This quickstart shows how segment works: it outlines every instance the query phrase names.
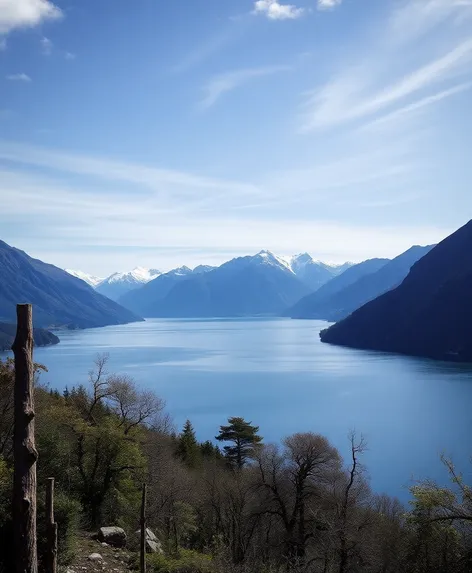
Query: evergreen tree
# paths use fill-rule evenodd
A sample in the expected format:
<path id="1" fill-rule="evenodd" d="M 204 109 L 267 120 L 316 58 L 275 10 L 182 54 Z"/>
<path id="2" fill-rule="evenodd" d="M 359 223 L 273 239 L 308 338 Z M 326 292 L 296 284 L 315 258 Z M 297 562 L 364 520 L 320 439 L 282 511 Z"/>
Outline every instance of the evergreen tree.
<path id="1" fill-rule="evenodd" d="M 201 460 L 201 452 L 200 447 L 196 438 L 194 429 L 190 421 L 188 419 L 184 425 L 182 433 L 178 436 L 176 453 L 179 458 L 190 467 L 194 468 L 194 467 L 198 466 Z"/>
<path id="2" fill-rule="evenodd" d="M 210 459 L 221 459 L 222 455 L 220 450 L 218 446 L 214 445 L 211 441 L 208 440 L 200 444 L 200 448 L 203 458 Z"/>
<path id="3" fill-rule="evenodd" d="M 216 439 L 223 442 L 232 442 L 233 445 L 224 446 L 225 455 L 230 465 L 239 469 L 243 467 L 247 461 L 253 457 L 257 447 L 262 441 L 262 437 L 258 435 L 259 427 L 251 425 L 251 422 L 246 422 L 242 417 L 232 417 L 228 419 L 228 425 L 224 426 L 220 426 L 220 432 Z"/>

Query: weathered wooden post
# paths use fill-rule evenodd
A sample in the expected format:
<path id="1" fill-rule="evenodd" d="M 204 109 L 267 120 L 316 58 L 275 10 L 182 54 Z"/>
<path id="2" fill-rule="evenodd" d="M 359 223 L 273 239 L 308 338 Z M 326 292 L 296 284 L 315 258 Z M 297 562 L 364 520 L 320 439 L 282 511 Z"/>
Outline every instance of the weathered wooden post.
<path id="1" fill-rule="evenodd" d="M 37 573 L 36 500 L 37 485 L 36 478 L 36 463 L 38 456 L 35 446 L 34 419 L 34 388 L 32 305 L 28 304 L 19 304 L 17 308 L 17 331 L 15 340 L 12 347 L 15 361 L 14 416 L 14 475 L 13 498 L 13 519 L 16 573 Z"/>
<path id="2" fill-rule="evenodd" d="M 141 525 L 140 540 L 140 573 L 146 573 L 146 484 L 143 484 L 142 493 L 141 515 L 141 519 L 140 523 Z"/>
<path id="3" fill-rule="evenodd" d="M 48 478 L 46 493 L 46 506 L 47 528 L 47 558 L 46 569 L 47 573 L 56 573 L 57 569 L 57 554 L 58 550 L 57 541 L 57 523 L 55 523 L 54 514 L 54 478 Z"/>

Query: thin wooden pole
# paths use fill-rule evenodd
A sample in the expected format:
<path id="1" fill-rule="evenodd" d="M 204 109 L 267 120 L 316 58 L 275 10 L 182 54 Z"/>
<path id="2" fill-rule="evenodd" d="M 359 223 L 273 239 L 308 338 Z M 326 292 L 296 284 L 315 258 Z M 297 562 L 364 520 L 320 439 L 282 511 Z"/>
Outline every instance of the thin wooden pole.
<path id="1" fill-rule="evenodd" d="M 47 573 L 56 573 L 57 569 L 57 554 L 58 550 L 57 541 L 57 523 L 55 523 L 54 514 L 54 478 L 48 478 L 46 493 L 46 506 L 47 528 L 47 558 L 46 569 Z"/>
<path id="2" fill-rule="evenodd" d="M 14 476 L 13 499 L 13 519 L 16 569 L 17 573 L 37 573 L 36 498 L 37 487 L 36 474 L 36 464 L 38 456 L 35 446 L 34 417 L 34 387 L 32 306 L 28 304 L 17 305 L 17 333 L 12 348 L 15 360 L 14 419 Z"/>
<path id="3" fill-rule="evenodd" d="M 141 516 L 140 525 L 141 523 L 140 542 L 140 573 L 146 573 L 146 484 L 143 484 L 142 491 Z"/>

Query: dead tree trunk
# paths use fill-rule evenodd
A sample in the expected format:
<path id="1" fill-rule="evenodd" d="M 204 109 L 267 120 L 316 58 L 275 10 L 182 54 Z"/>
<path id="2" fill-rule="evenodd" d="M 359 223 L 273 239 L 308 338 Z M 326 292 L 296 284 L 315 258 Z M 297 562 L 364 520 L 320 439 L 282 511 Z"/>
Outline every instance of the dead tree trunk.
<path id="1" fill-rule="evenodd" d="M 36 501 L 36 463 L 38 456 L 35 446 L 33 381 L 34 383 L 32 306 L 28 304 L 17 305 L 17 332 L 13 347 L 15 362 L 14 417 L 14 467 L 13 512 L 15 552 L 16 573 L 37 573 Z"/>
<path id="2" fill-rule="evenodd" d="M 142 493 L 141 515 L 140 526 L 141 524 L 140 539 L 140 573 L 146 573 L 146 484 L 143 484 Z"/>
<path id="3" fill-rule="evenodd" d="M 57 569 L 57 554 L 58 550 L 57 541 L 57 523 L 55 523 L 54 514 L 54 478 L 49 478 L 48 481 L 46 493 L 46 506 L 47 528 L 47 556 L 46 569 L 47 573 L 56 573 Z"/>

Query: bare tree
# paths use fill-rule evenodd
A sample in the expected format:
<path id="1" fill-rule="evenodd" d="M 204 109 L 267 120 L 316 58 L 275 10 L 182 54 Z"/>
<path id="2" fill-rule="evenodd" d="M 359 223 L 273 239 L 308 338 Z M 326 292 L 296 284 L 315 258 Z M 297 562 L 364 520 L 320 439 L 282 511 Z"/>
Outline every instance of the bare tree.
<path id="1" fill-rule="evenodd" d="M 135 381 L 129 375 L 111 375 L 106 379 L 107 387 L 107 398 L 112 405 L 116 414 L 120 419 L 120 424 L 126 436 L 134 428 L 140 425 L 151 422 L 156 419 L 156 416 L 164 409 L 165 403 L 151 391 L 141 391 L 137 389 Z"/>
<path id="2" fill-rule="evenodd" d="M 289 562 L 293 564 L 304 565 L 308 541 L 314 537 L 317 528 L 322 527 L 318 514 L 309 503 L 320 495 L 329 475 L 340 468 L 340 455 L 325 437 L 311 433 L 298 433 L 284 439 L 284 449 L 282 453 L 274 446 L 263 448 L 258 459 L 260 485 L 266 492 L 268 507 L 262 512 L 278 516 L 285 530 L 285 543 Z"/>

